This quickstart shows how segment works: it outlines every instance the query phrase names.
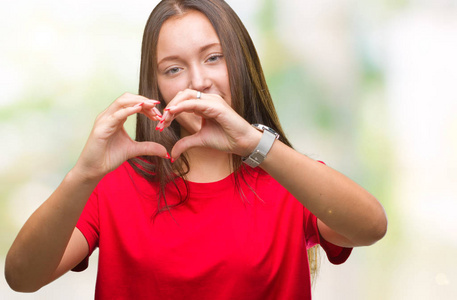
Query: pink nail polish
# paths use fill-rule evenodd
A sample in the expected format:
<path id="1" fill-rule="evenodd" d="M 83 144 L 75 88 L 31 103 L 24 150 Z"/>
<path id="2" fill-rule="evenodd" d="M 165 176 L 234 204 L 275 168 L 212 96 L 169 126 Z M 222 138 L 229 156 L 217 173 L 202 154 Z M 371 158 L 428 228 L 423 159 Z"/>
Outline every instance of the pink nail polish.
<path id="1" fill-rule="evenodd" d="M 158 126 L 156 126 L 155 130 L 159 130 L 161 128 Z"/>
<path id="2" fill-rule="evenodd" d="M 133 106 L 133 107 L 137 108 L 135 107 L 140 107 L 144 105 L 144 102 L 140 102 L 142 103 L 139 103 Z"/>
<path id="3" fill-rule="evenodd" d="M 165 158 L 167 159 L 171 159 L 171 157 L 169 153 L 168 152 Z"/>
<path id="4" fill-rule="evenodd" d="M 174 163 L 176 161 L 172 158 L 170 159 L 171 163 Z"/>

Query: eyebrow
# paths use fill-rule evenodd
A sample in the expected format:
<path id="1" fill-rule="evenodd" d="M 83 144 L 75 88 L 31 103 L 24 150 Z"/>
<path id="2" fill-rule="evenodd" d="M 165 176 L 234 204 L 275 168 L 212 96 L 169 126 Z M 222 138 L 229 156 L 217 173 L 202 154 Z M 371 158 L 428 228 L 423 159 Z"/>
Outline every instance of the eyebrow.
<path id="1" fill-rule="evenodd" d="M 220 46 L 222 45 L 218 42 L 214 42 L 206 45 L 200 48 L 199 53 L 202 53 L 208 49 L 215 46 Z M 172 56 L 167 56 L 163 58 L 158 62 L 157 66 L 158 66 L 162 63 L 166 61 L 170 61 L 174 60 L 179 59 L 179 56 L 175 55 L 170 55 Z"/>

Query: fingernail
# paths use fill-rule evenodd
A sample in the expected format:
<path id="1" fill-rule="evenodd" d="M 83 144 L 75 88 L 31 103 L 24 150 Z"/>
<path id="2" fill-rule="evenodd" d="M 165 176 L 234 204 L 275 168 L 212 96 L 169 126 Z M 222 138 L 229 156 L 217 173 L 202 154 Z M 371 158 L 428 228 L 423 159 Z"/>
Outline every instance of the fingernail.
<path id="1" fill-rule="evenodd" d="M 174 163 L 175 161 L 176 160 L 172 158 L 170 159 L 171 163 Z"/>
<path id="2" fill-rule="evenodd" d="M 164 123 L 165 120 L 163 119 L 161 119 L 159 123 L 161 124 Z"/>
<path id="3" fill-rule="evenodd" d="M 138 107 L 143 106 L 144 102 L 140 102 L 142 103 L 139 103 L 133 106 L 134 107 Z"/>
<path id="4" fill-rule="evenodd" d="M 177 107 L 176 105 L 172 106 L 171 106 L 164 109 L 164 111 L 170 111 L 168 110 L 173 109 Z"/>
<path id="5" fill-rule="evenodd" d="M 167 159 L 171 159 L 171 157 L 169 153 L 168 152 L 165 158 Z"/>
<path id="6" fill-rule="evenodd" d="M 153 104 L 160 104 L 161 102 L 156 100 L 150 99 L 148 99 L 149 102 Z"/>
<path id="7" fill-rule="evenodd" d="M 163 128 L 161 128 L 160 131 L 161 132 L 165 129 Z"/>
<path id="8" fill-rule="evenodd" d="M 159 130 L 160 129 L 159 125 L 157 126 L 156 126 L 155 130 Z"/>

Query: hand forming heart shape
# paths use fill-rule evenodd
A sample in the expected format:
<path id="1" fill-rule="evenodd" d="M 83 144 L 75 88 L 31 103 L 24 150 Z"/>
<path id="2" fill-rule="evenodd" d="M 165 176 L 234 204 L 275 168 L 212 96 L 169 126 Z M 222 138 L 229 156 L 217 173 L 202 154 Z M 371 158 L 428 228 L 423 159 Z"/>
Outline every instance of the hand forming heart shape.
<path id="1" fill-rule="evenodd" d="M 118 167 L 125 161 L 136 156 L 149 155 L 154 155 L 175 160 L 187 150 L 193 147 L 209 147 L 221 151 L 238 155 L 245 156 L 252 152 L 260 139 L 260 132 L 251 127 L 249 123 L 236 113 L 232 108 L 221 96 L 214 94 L 204 94 L 197 100 L 197 91 L 188 89 L 177 94 L 175 98 L 169 102 L 162 115 L 156 106 L 160 101 L 148 99 L 142 96 L 126 93 L 117 99 L 97 117 L 90 135 L 77 164 L 84 172 L 88 178 L 99 178 Z M 161 131 L 172 123 L 176 119 L 190 133 L 181 138 L 172 149 L 170 157 L 164 146 L 154 142 L 135 142 L 129 136 L 123 126 L 128 117 L 136 113 L 140 113 L 159 123 L 156 129 Z M 201 117 L 187 122 L 184 116 L 186 112 L 188 121 L 190 114 Z M 198 119 L 199 125 L 192 125 Z"/>

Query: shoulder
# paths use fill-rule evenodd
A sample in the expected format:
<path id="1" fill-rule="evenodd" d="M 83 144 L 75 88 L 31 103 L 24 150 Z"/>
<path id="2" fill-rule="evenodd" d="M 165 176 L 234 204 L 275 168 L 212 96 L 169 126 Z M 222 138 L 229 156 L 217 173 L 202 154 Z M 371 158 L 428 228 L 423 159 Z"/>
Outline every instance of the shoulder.
<path id="1" fill-rule="evenodd" d="M 294 196 L 275 179 L 270 174 L 259 168 L 254 168 L 247 167 L 241 172 L 244 178 L 243 180 L 240 180 L 240 185 L 245 194 L 249 194 L 250 191 L 254 192 L 258 199 L 260 199 L 264 206 L 274 204 L 282 207 L 286 207 L 290 206 L 293 210 L 298 211 L 303 207 Z"/>
<path id="2" fill-rule="evenodd" d="M 252 186 L 255 190 L 274 191 L 283 193 L 290 194 L 286 189 L 269 174 L 260 168 L 255 168 L 247 167 L 243 169 L 242 173 L 248 184 L 252 184 Z"/>
<path id="3" fill-rule="evenodd" d="M 316 217 L 283 186 L 274 178 L 270 174 L 259 168 L 254 169 L 250 168 L 246 170 L 246 180 L 259 199 L 261 199 L 262 205 L 272 205 L 276 207 L 276 209 L 281 210 L 284 214 L 293 215 L 298 218 L 302 218 L 302 224 L 311 223 Z"/>

